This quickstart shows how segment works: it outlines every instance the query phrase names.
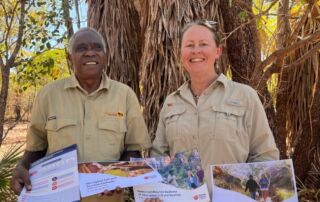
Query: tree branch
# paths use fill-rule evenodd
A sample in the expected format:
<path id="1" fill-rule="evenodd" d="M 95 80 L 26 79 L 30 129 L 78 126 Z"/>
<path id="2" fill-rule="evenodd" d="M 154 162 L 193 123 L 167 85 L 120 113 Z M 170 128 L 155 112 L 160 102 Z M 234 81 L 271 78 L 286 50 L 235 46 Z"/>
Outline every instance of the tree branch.
<path id="1" fill-rule="evenodd" d="M 5 139 L 10 131 L 11 130 L 15 128 L 20 122 L 26 114 L 28 111 L 26 110 L 19 119 L 15 121 L 12 125 L 8 127 L 6 131 L 5 130 L 4 134 L 2 138 L 2 139 L 1 143 L 4 139 L 5 141 Z"/>
<path id="2" fill-rule="evenodd" d="M 233 34 L 238 30 L 249 24 L 253 21 L 269 12 L 269 11 L 278 1 L 279 0 L 274 0 L 271 4 L 266 10 L 262 12 L 257 15 L 256 15 L 246 22 L 242 24 L 233 30 L 229 33 L 228 34 L 227 36 L 222 39 L 225 40 L 226 40 Z M 236 2 L 240 4 L 241 5 L 246 5 L 243 2 L 239 1 Z"/>
<path id="3" fill-rule="evenodd" d="M 260 67 L 258 68 L 263 68 L 271 63 L 279 57 L 284 57 L 291 52 L 297 49 L 302 47 L 307 44 L 311 43 L 318 40 L 319 42 L 320 35 L 320 31 L 317 31 L 306 38 L 292 45 L 278 50 L 273 53 L 266 59 L 262 62 Z M 262 81 L 266 81 L 273 73 L 279 73 L 281 70 L 281 66 L 278 66 L 274 64 L 273 64 L 267 68 L 266 71 L 264 71 L 257 84 L 255 84 L 255 89 L 259 89 L 259 85 L 260 86 Z M 304 58 L 307 58 L 309 52 L 312 51 L 314 52 L 318 49 L 314 47 L 303 56 L 299 59 L 298 59 L 300 64 Z M 318 44 L 315 46 L 317 47 L 320 45 Z M 296 65 L 295 62 L 294 65 Z"/>
<path id="4" fill-rule="evenodd" d="M 283 67 L 284 71 L 288 71 L 287 72 L 291 70 L 302 63 L 312 55 L 316 52 L 319 51 L 320 47 L 320 42 L 311 49 L 299 58 L 293 62 L 287 65 L 286 65 Z"/>
<path id="5" fill-rule="evenodd" d="M 79 4 L 78 0 L 74 0 L 75 7 L 77 19 L 77 28 L 80 29 L 80 19 L 79 8 Z"/>
<path id="6" fill-rule="evenodd" d="M 301 40 L 294 44 L 278 50 L 274 52 L 260 64 L 260 68 L 264 69 L 266 66 L 273 62 L 276 58 L 281 57 L 283 57 L 293 51 L 305 45 L 313 42 L 314 41 L 320 40 L 320 31 L 318 31 L 314 33 L 302 40 Z M 265 71 L 266 74 L 269 70 L 270 71 L 269 68 Z"/>
<path id="7" fill-rule="evenodd" d="M 20 10 L 19 28 L 18 31 L 17 42 L 13 52 L 12 53 L 8 62 L 6 65 L 8 66 L 6 67 L 11 67 L 14 62 L 15 59 L 21 47 L 22 40 L 24 28 L 25 20 L 25 16 L 26 12 L 25 7 L 26 0 L 20 0 L 21 5 Z"/>

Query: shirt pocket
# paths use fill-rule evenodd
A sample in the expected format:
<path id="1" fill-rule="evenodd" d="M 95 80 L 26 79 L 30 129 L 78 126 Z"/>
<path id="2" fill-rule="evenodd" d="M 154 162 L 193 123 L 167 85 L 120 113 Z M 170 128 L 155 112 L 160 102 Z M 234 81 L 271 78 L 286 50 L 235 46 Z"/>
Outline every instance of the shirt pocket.
<path id="1" fill-rule="evenodd" d="M 108 118 L 106 119 L 100 119 L 98 122 L 99 133 L 98 140 L 98 145 L 100 153 L 105 157 L 105 159 L 115 160 L 119 160 L 120 155 L 123 151 L 124 145 L 124 138 L 127 131 L 127 126 L 125 120 L 116 118 Z"/>
<path id="2" fill-rule="evenodd" d="M 179 139 L 180 135 L 180 129 L 179 120 L 182 115 L 186 110 L 184 106 L 173 106 L 175 107 L 171 107 L 164 116 L 165 120 L 166 131 L 166 135 L 169 142 L 175 140 L 175 139 Z"/>
<path id="3" fill-rule="evenodd" d="M 214 113 L 214 117 L 211 121 L 213 138 L 216 139 L 232 141 L 236 141 L 238 138 L 239 133 L 241 129 L 241 125 L 243 121 L 243 117 L 245 112 L 245 110 L 241 108 L 230 107 L 226 107 L 222 108 L 212 107 L 213 113 Z"/>
<path id="4" fill-rule="evenodd" d="M 77 133 L 76 129 L 77 121 L 72 119 L 58 118 L 60 119 L 49 120 L 46 124 L 45 129 L 47 130 L 48 146 L 48 153 L 50 153 L 68 146 L 72 144 L 76 144 L 77 142 L 76 133 Z"/>

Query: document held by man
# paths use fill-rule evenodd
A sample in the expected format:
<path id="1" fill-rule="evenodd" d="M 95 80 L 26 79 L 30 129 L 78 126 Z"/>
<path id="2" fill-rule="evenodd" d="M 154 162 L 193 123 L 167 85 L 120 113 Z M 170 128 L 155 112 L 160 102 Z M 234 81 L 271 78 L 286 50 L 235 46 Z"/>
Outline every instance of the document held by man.
<path id="1" fill-rule="evenodd" d="M 99 193 L 101 193 L 105 190 L 113 190 L 118 187 L 122 188 L 145 184 L 158 182 L 162 181 L 161 175 L 146 163 L 144 161 L 136 162 L 121 161 L 119 162 L 92 162 L 80 163 L 78 166 L 80 186 L 80 191 L 81 197 L 85 197 Z"/>
<path id="2" fill-rule="evenodd" d="M 32 188 L 31 192 L 26 190 L 25 186 L 17 200 L 20 202 L 55 202 L 59 201 L 68 202 L 73 202 L 80 201 L 79 184 L 78 172 L 77 165 L 77 149 L 76 145 L 73 145 L 53 153 L 33 163 L 29 171 Z"/>

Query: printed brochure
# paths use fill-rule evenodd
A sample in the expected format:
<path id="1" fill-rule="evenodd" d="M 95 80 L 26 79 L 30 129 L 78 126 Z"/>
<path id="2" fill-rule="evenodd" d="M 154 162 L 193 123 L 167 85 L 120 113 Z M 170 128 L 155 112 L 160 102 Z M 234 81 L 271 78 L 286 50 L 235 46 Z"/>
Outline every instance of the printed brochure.
<path id="1" fill-rule="evenodd" d="M 148 158 L 144 159 L 146 162 L 160 173 L 163 179 L 162 182 L 138 186 L 133 187 L 134 191 L 135 201 L 138 202 L 143 202 L 147 198 L 159 198 L 165 202 L 186 202 L 186 201 L 190 202 L 194 201 L 201 202 L 206 202 L 210 201 L 207 185 L 204 181 L 204 172 L 201 166 L 200 158 L 197 150 L 193 150 L 193 151 L 177 153 L 174 157 L 167 156 L 155 158 Z M 132 161 L 137 160 L 135 159 L 131 159 Z"/>
<path id="2" fill-rule="evenodd" d="M 85 197 L 96 194 L 101 193 L 105 190 L 113 190 L 118 187 L 122 188 L 151 183 L 162 181 L 161 175 L 146 163 L 143 161 L 137 162 L 133 162 L 123 161 L 121 162 L 92 162 L 80 163 L 78 166 L 80 186 L 80 191 L 81 197 Z"/>
<path id="3" fill-rule="evenodd" d="M 231 201 L 244 202 L 298 202 L 297 192 L 293 168 L 292 159 L 284 160 L 250 163 L 228 164 L 214 165 L 210 166 L 213 185 L 212 192 L 212 201 L 217 202 Z"/>
<path id="4" fill-rule="evenodd" d="M 29 171 L 32 188 L 31 192 L 26 191 L 25 186 L 17 200 L 20 202 L 44 202 L 42 201 L 51 202 L 73 202 L 80 201 L 79 184 L 78 178 L 77 159 L 77 148 L 75 144 L 71 146 L 63 149 L 53 153 L 33 163 Z"/>

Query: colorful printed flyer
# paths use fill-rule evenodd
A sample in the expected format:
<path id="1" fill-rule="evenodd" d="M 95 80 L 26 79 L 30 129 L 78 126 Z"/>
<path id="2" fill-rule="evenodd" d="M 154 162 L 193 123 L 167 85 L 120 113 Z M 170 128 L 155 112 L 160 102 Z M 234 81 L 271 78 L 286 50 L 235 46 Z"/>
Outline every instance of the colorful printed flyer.
<path id="1" fill-rule="evenodd" d="M 217 202 L 231 201 L 244 202 L 298 202 L 297 192 L 293 168 L 292 159 L 284 160 L 251 163 L 229 164 L 214 165 L 210 166 L 211 174 L 213 182 L 212 195 L 212 201 Z"/>
<path id="2" fill-rule="evenodd" d="M 165 202 L 186 202 L 186 201 L 190 202 L 194 201 L 201 202 L 206 202 L 210 201 L 210 199 L 207 186 L 204 182 L 204 172 L 201 166 L 200 158 L 197 149 L 189 152 L 182 152 L 178 153 L 172 158 L 168 156 L 155 158 L 148 158 L 144 160 L 159 172 L 164 180 L 162 182 L 138 186 L 133 187 L 135 199 L 136 202 L 143 202 L 147 198 L 159 198 Z"/>
<path id="3" fill-rule="evenodd" d="M 94 162 L 80 163 L 78 166 L 80 186 L 80 191 L 81 197 L 85 197 L 96 194 L 101 193 L 105 190 L 113 190 L 118 187 L 122 188 L 151 183 L 162 181 L 161 175 L 146 163 L 144 161 L 136 162 L 130 162 L 124 161 L 122 162 Z"/>
<path id="4" fill-rule="evenodd" d="M 24 187 L 18 199 L 19 202 L 55 202 L 59 201 L 68 202 L 73 202 L 80 201 L 79 184 L 78 178 L 77 159 L 77 149 L 75 144 L 71 146 L 66 148 L 58 151 L 47 156 L 33 163 L 29 171 L 32 189 L 29 193 Z"/>

